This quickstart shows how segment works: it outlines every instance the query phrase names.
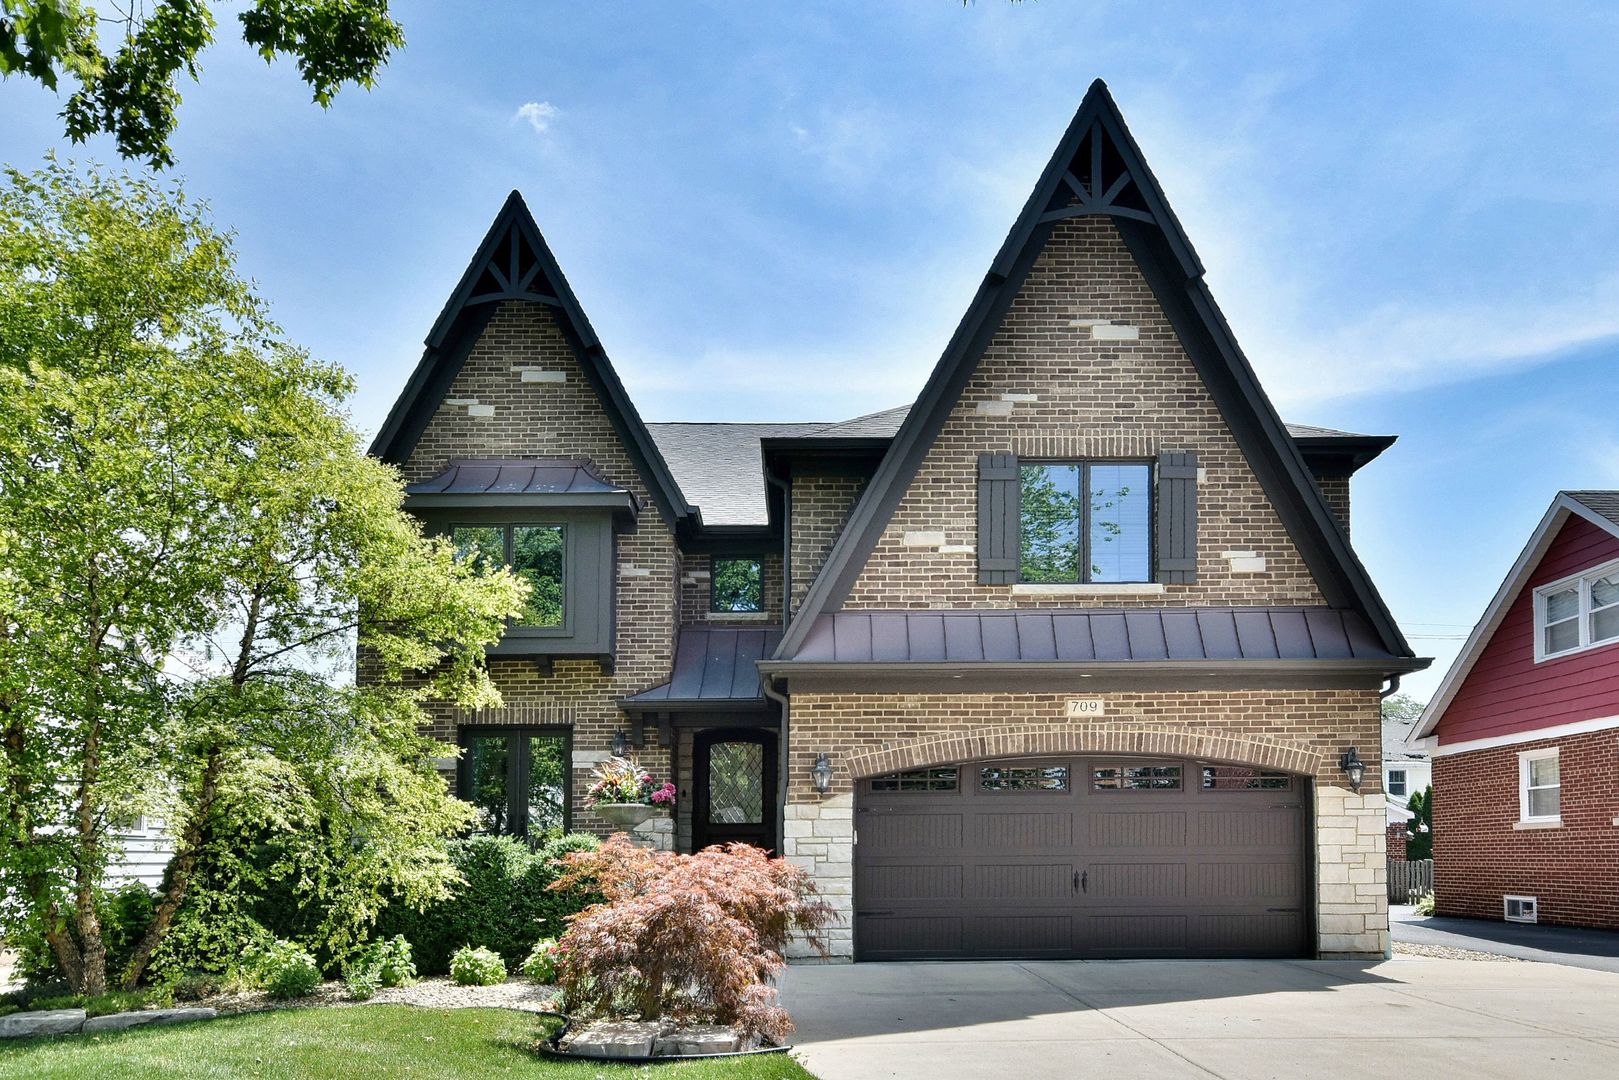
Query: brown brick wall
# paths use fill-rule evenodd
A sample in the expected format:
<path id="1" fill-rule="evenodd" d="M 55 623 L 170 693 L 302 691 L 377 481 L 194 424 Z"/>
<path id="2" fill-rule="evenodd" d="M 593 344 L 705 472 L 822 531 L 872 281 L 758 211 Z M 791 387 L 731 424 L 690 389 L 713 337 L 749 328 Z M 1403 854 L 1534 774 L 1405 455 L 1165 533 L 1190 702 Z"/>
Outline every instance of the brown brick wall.
<path id="1" fill-rule="evenodd" d="M 938 763 L 1003 753 L 973 754 L 971 740 L 1021 732 L 1048 733 L 1053 741 L 1039 750 L 1070 753 L 1101 750 L 1102 730 L 1180 733 L 1200 738 L 1233 740 L 1230 753 L 1214 747 L 1186 750 L 1190 754 L 1257 762 L 1300 771 L 1309 767 L 1321 785 L 1342 786 L 1345 780 L 1336 760 L 1346 746 L 1377 746 L 1381 722 L 1376 691 L 1336 691 L 1147 692 L 1102 694 L 1107 714 L 1099 721 L 1068 721 L 1064 717 L 1067 694 L 793 694 L 789 802 L 817 801 L 808 773 L 818 751 L 831 753 L 836 772 L 830 796 L 850 793 L 855 770 L 874 772 L 924 763 L 911 757 L 881 758 L 884 753 L 902 755 L 911 744 L 930 744 L 925 756 Z M 1169 756 L 1188 744 L 1172 739 L 1155 745 L 1143 734 L 1142 752 Z M 1369 760 L 1363 792 L 1375 792 L 1380 763 Z M 964 740 L 958 747 L 937 744 L 955 735 Z M 874 760 L 871 769 L 849 764 L 861 760 Z"/>
<path id="2" fill-rule="evenodd" d="M 833 476 L 829 477 L 808 476 L 794 478 L 792 485 L 791 537 L 792 601 L 795 612 L 844 526 L 865 484 L 862 478 Z"/>
<path id="3" fill-rule="evenodd" d="M 553 313 L 537 304 L 503 302 L 451 386 L 446 399 L 471 399 L 496 406 L 493 418 L 472 418 L 464 405 L 442 404 L 402 470 L 409 481 L 435 476 L 452 459 L 470 457 L 561 457 L 588 460 L 606 479 L 633 492 L 644 505 L 635 532 L 617 536 L 615 673 L 604 675 L 594 661 L 557 660 L 552 675 L 542 675 L 532 659 L 491 659 L 490 671 L 505 700 L 506 708 L 474 717 L 459 711 L 437 708 L 433 734 L 453 743 L 457 722 L 572 724 L 575 752 L 608 752 L 615 728 L 629 729 L 616 701 L 668 679 L 675 631 L 679 558 L 674 538 L 560 333 Z M 574 769 L 574 827 L 603 832 L 606 824 L 582 808 L 588 769 Z M 647 748 L 634 756 L 661 779 L 670 775 L 670 751 L 657 748 L 650 728 Z M 523 383 L 515 367 L 535 367 L 566 373 L 564 383 Z M 630 568 L 650 571 L 649 576 L 626 576 Z"/>
<path id="4" fill-rule="evenodd" d="M 1324 496 L 1328 506 L 1341 523 L 1346 533 L 1349 533 L 1351 508 L 1350 501 L 1350 477 L 1318 477 L 1317 482 Z"/>
<path id="5" fill-rule="evenodd" d="M 1388 861 L 1407 861 L 1407 845 L 1409 838 L 1409 833 L 1405 823 L 1394 823 L 1388 825 L 1386 831 L 1386 848 Z"/>
<path id="6" fill-rule="evenodd" d="M 1504 894 L 1537 897 L 1539 919 L 1543 923 L 1619 929 L 1619 802 L 1619 732 L 1611 730 L 1441 756 L 1434 759 L 1434 845 L 1436 914 L 1501 920 Z M 1561 828 L 1513 829 L 1520 817 L 1519 752 L 1551 746 L 1560 747 Z"/>
<path id="7" fill-rule="evenodd" d="M 845 604 L 849 608 L 967 606 L 972 607 L 1256 604 L 1321 604 L 1321 593 L 1112 223 L 1099 217 L 1060 223 L 917 474 Z M 1166 595 L 1132 599 L 1109 597 L 1012 598 L 1010 587 L 978 585 L 975 554 L 946 554 L 902 545 L 906 530 L 944 530 L 949 545 L 976 545 L 976 454 L 1011 450 L 1028 457 L 1153 456 L 1162 451 L 1196 451 L 1207 478 L 1199 487 L 1199 580 L 1193 585 L 1170 585 Z M 1088 318 L 1139 326 L 1139 341 L 1092 341 L 1089 328 L 1069 325 Z M 1234 574 L 1220 555 L 1225 550 L 1253 550 L 1268 559 L 1264 574 Z M 1002 401 L 1002 394 L 1035 394 L 1038 401 L 1014 403 L 1010 417 L 979 414 L 978 404 Z"/>

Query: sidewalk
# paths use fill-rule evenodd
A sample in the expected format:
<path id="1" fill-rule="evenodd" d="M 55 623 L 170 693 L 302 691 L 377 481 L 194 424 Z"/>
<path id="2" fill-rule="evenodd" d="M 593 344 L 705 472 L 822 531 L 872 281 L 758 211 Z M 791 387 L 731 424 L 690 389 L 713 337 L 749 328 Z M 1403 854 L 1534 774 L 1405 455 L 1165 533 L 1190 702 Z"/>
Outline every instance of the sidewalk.
<path id="1" fill-rule="evenodd" d="M 1485 920 L 1416 916 L 1410 906 L 1390 906 L 1392 939 L 1396 942 L 1467 949 L 1529 960 L 1619 973 L 1619 932 Z"/>

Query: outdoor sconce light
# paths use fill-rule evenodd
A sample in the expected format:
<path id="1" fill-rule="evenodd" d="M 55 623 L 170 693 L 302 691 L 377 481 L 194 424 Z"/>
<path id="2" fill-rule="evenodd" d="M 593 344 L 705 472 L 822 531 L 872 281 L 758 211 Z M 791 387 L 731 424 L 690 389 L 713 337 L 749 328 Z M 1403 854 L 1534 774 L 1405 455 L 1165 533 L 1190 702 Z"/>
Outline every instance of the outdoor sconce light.
<path id="1" fill-rule="evenodd" d="M 1339 765 L 1346 775 L 1354 792 L 1360 791 L 1367 765 L 1359 758 L 1357 749 L 1352 747 L 1340 756 Z"/>
<path id="2" fill-rule="evenodd" d="M 612 752 L 615 757 L 623 758 L 627 756 L 629 749 L 629 743 L 627 737 L 622 729 L 615 729 L 612 742 Z"/>
<path id="3" fill-rule="evenodd" d="M 824 752 L 818 754 L 815 764 L 810 771 L 812 780 L 816 791 L 821 794 L 828 793 L 831 785 L 833 770 L 828 754 Z"/>

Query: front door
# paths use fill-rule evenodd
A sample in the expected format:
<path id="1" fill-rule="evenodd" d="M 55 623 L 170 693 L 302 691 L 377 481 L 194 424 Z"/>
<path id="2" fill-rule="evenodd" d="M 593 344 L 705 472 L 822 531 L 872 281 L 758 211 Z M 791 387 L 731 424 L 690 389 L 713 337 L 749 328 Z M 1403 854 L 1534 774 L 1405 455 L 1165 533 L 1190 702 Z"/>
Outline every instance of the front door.
<path id="1" fill-rule="evenodd" d="M 693 850 L 717 844 L 743 842 L 774 852 L 777 832 L 776 818 L 778 769 L 776 732 L 762 729 L 722 730 L 698 732 L 694 742 Z"/>

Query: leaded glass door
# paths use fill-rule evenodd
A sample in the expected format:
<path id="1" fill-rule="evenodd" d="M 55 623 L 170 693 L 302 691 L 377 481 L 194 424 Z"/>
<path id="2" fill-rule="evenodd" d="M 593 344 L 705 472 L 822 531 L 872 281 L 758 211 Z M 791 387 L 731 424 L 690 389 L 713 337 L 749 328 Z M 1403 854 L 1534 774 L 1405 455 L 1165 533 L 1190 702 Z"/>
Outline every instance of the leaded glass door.
<path id="1" fill-rule="evenodd" d="M 699 732 L 694 743 L 694 767 L 693 836 L 695 849 L 731 842 L 747 843 L 774 852 L 777 833 L 777 737 L 775 731 L 752 729 Z"/>

